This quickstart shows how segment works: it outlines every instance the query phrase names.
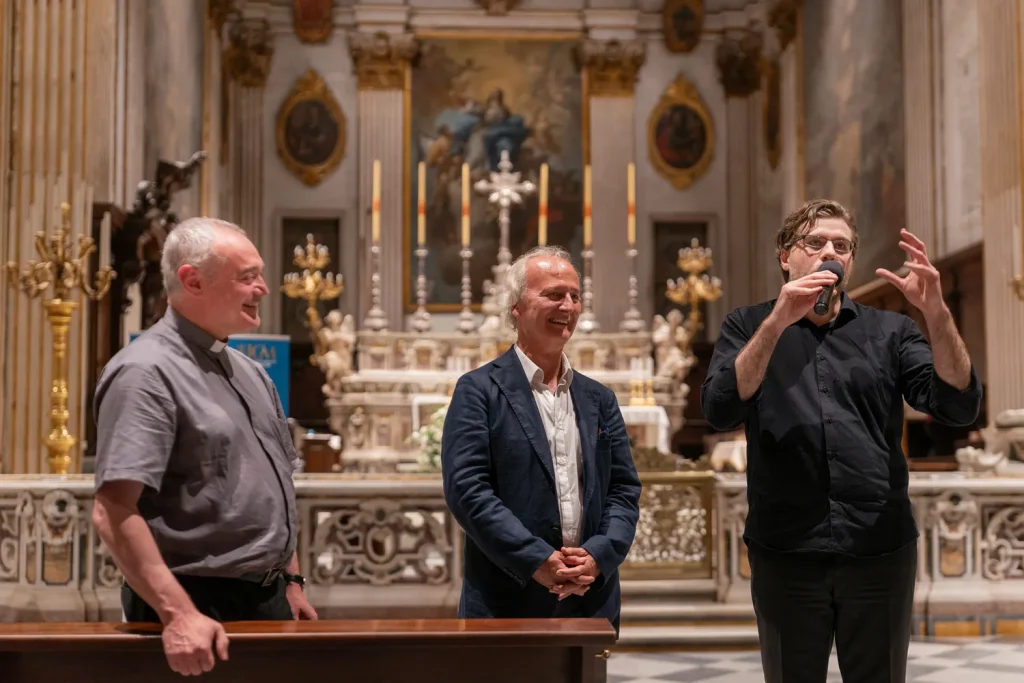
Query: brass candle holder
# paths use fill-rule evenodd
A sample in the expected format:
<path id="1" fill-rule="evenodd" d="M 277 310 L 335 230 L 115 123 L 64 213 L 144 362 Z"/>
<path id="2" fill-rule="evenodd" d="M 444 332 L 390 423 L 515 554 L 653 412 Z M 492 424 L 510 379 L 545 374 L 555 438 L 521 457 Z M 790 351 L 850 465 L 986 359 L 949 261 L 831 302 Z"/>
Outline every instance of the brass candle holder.
<path id="1" fill-rule="evenodd" d="M 94 285 L 90 286 L 88 274 L 88 259 L 97 248 L 92 236 L 80 235 L 77 241 L 77 256 L 72 244 L 70 218 L 71 206 L 67 203 L 61 203 L 62 220 L 56 235 L 48 235 L 45 230 L 35 234 L 35 247 L 40 260 L 28 260 L 24 266 L 11 260 L 6 265 L 9 286 L 21 290 L 31 298 L 37 298 L 52 287 L 53 297 L 42 301 L 52 334 L 52 378 L 50 396 L 50 431 L 44 441 L 48 454 L 48 466 L 51 474 L 67 476 L 71 463 L 70 451 L 78 441 L 69 431 L 67 359 L 68 333 L 73 313 L 80 303 L 72 298 L 78 290 L 95 302 L 105 297 L 116 274 L 110 266 L 102 265 L 95 272 Z"/>
<path id="2" fill-rule="evenodd" d="M 674 280 L 668 280 L 666 297 L 675 303 L 689 307 L 686 324 L 692 340 L 703 327 L 700 309 L 701 303 L 717 301 L 722 295 L 721 281 L 716 277 L 712 277 L 707 274 L 713 263 L 711 250 L 700 246 L 698 240 L 694 237 L 689 248 L 680 249 L 676 265 L 687 275 Z"/>
<path id="3" fill-rule="evenodd" d="M 321 271 L 330 264 L 329 250 L 325 245 L 316 244 L 312 235 L 308 234 L 306 248 L 296 245 L 293 262 L 302 271 L 285 274 L 281 289 L 289 298 L 306 300 L 307 304 L 306 315 L 306 324 L 315 346 L 318 332 L 323 324 L 317 310 L 317 301 L 332 300 L 338 298 L 344 291 L 343 275 L 328 272 L 325 277 Z M 315 355 L 311 357 L 311 363 L 316 364 Z"/>

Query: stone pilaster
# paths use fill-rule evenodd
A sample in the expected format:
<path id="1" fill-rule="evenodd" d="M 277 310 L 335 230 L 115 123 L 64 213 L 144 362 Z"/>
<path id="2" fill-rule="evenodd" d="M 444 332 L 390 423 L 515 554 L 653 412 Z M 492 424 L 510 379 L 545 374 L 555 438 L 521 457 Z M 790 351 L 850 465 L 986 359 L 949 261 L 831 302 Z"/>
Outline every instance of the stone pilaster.
<path id="1" fill-rule="evenodd" d="M 227 45 L 222 56 L 225 74 L 230 80 L 230 128 L 228 153 L 231 181 L 234 192 L 230 215 L 232 220 L 242 227 L 267 260 L 271 259 L 281 246 L 270 242 L 271 233 L 263 223 L 264 143 L 265 132 L 264 111 L 264 91 L 274 52 L 273 36 L 268 23 L 264 20 L 242 19 L 227 25 Z M 270 297 L 275 307 L 277 297 Z"/>
<path id="2" fill-rule="evenodd" d="M 200 0 L 153 0 L 145 3 L 128 3 L 144 5 L 146 13 L 145 28 L 145 95 L 144 178 L 152 178 L 159 160 L 186 160 L 202 147 L 203 92 L 203 48 L 205 29 L 205 3 Z M 175 194 L 172 207 L 182 220 L 200 214 L 200 183 L 193 183 L 191 187 Z"/>
<path id="3" fill-rule="evenodd" d="M 716 64 L 721 84 L 726 94 L 726 129 L 728 137 L 726 156 L 728 208 L 724 229 L 728 245 L 727 272 L 723 274 L 725 304 L 720 307 L 726 311 L 738 306 L 753 303 L 757 295 L 760 267 L 756 257 L 763 252 L 764 246 L 759 244 L 757 182 L 759 156 L 756 149 L 764 143 L 758 137 L 759 99 L 751 96 L 760 89 L 761 79 L 760 64 L 763 42 L 760 32 L 747 29 L 726 30 L 716 46 Z"/>
<path id="4" fill-rule="evenodd" d="M 404 255 L 405 244 L 404 187 L 403 179 L 406 172 L 404 103 L 408 90 L 410 64 L 418 52 L 418 43 L 412 34 L 377 32 L 352 32 L 348 38 L 359 86 L 358 146 L 359 162 L 358 210 L 363 255 L 362 263 L 369 264 L 371 256 L 372 179 L 374 162 L 380 161 L 380 271 L 381 303 L 390 330 L 397 331 L 404 327 L 403 295 L 403 273 L 406 266 Z M 360 306 L 359 319 L 363 319 L 370 306 L 371 270 L 368 266 L 359 273 Z"/>
<path id="5" fill-rule="evenodd" d="M 0 135 L 4 170 L 0 172 L 0 255 L 3 262 L 14 261 L 22 272 L 29 260 L 40 260 L 34 244 L 35 233 L 46 230 L 52 235 L 59 224 L 61 202 L 71 205 L 71 235 L 91 234 L 91 201 L 96 198 L 94 181 L 110 193 L 110 162 L 97 160 L 99 155 L 110 156 L 111 121 L 99 115 L 109 110 L 112 93 L 107 84 L 90 87 L 85 82 L 112 65 L 111 44 L 118 45 L 114 6 L 99 6 L 92 17 L 81 2 L 54 0 L 44 3 L 4 3 L 0 15 L 0 131 L 13 131 L 13 136 Z M 4 302 L 0 319 L 7 330 L 0 337 L 5 375 L 0 393 L 3 416 L 0 434 L 0 463 L 5 472 L 32 473 L 46 471 L 44 435 L 49 431 L 52 335 L 40 301 L 54 296 L 50 288 L 34 299 L 8 287 L 5 279 L 1 298 Z M 71 452 L 74 467 L 80 462 L 86 423 L 85 400 L 87 361 L 92 356 L 85 322 L 93 304 L 82 299 L 70 322 L 65 378 L 68 383 L 68 430 L 79 440 Z M 106 44 L 95 48 L 95 41 Z"/>
<path id="6" fill-rule="evenodd" d="M 987 409 L 990 422 L 1004 410 L 1024 407 L 1024 355 L 1020 351 L 1024 333 L 1024 302 L 1015 295 L 1009 282 L 1024 271 L 1021 230 L 1024 226 L 1022 211 L 1022 122 L 1021 99 L 1022 47 L 1018 30 L 1020 14 L 1024 9 L 1021 0 L 992 0 L 978 4 L 979 81 L 982 181 L 982 205 L 987 375 Z"/>
<path id="7" fill-rule="evenodd" d="M 628 249 L 627 226 L 628 199 L 627 186 L 627 164 L 635 159 L 635 83 L 646 56 L 645 44 L 638 40 L 601 40 L 587 39 L 578 46 L 578 59 L 585 72 L 588 94 L 590 162 L 592 168 L 593 310 L 602 332 L 617 331 L 628 307 L 629 263 L 625 255 Z"/>
<path id="8" fill-rule="evenodd" d="M 937 182 L 941 168 L 937 158 L 935 114 L 935 52 L 932 48 L 935 0 L 903 0 L 903 71 L 906 148 L 906 224 L 908 229 L 924 241 L 933 255 L 940 256 L 944 250 L 940 243 L 937 216 Z"/>

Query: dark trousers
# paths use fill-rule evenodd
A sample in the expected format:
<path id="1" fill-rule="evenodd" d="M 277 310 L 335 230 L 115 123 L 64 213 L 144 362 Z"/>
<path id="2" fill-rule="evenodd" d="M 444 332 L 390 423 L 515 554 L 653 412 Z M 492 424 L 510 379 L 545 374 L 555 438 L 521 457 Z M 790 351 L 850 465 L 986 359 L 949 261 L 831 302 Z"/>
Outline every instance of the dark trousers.
<path id="1" fill-rule="evenodd" d="M 290 607 L 286 597 L 286 581 L 280 576 L 276 581 L 265 587 L 258 583 L 240 579 L 211 577 L 177 576 L 178 580 L 195 605 L 199 612 L 219 622 L 240 621 L 289 620 L 293 619 Z M 159 615 L 125 582 L 122 587 L 122 604 L 127 622 L 160 622 Z"/>
<path id="2" fill-rule="evenodd" d="M 917 566 L 917 542 L 886 555 L 873 558 L 852 558 L 836 555 L 800 553 L 777 553 L 753 546 L 748 548 L 751 573 L 751 587 L 766 683 L 824 683 L 834 641 L 843 683 L 905 683 Z"/>

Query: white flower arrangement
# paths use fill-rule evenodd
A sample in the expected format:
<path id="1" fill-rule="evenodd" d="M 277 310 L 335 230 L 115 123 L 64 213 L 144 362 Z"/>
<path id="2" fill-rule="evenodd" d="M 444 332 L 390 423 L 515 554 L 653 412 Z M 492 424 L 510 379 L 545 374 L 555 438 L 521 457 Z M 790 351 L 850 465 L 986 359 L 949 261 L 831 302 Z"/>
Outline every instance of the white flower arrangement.
<path id="1" fill-rule="evenodd" d="M 408 441 L 420 448 L 418 461 L 421 472 L 441 472 L 441 442 L 444 422 L 447 412 L 447 405 L 434 412 L 429 421 L 410 435 Z"/>

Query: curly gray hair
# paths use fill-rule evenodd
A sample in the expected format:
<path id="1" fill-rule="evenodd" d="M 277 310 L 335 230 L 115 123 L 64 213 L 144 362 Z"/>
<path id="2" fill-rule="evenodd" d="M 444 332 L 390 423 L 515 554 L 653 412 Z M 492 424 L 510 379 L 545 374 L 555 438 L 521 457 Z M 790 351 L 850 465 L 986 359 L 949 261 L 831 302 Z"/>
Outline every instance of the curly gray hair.
<path id="1" fill-rule="evenodd" d="M 526 289 L 526 265 L 532 259 L 545 256 L 561 258 L 572 265 L 571 255 L 563 248 L 558 246 L 538 246 L 526 252 L 513 262 L 506 274 L 506 285 L 508 296 L 507 304 L 503 314 L 505 324 L 513 330 L 517 330 L 517 319 L 512 313 L 512 309 L 520 300 Z M 579 273 L 577 269 L 577 277 Z"/>
<path id="2" fill-rule="evenodd" d="M 244 235 L 245 231 L 234 223 L 207 217 L 189 218 L 172 229 L 165 240 L 161 258 L 161 272 L 166 292 L 170 296 L 181 290 L 181 283 L 177 273 L 182 265 L 191 265 L 200 271 L 209 272 L 222 260 L 214 248 L 218 230 L 234 230 Z"/>

